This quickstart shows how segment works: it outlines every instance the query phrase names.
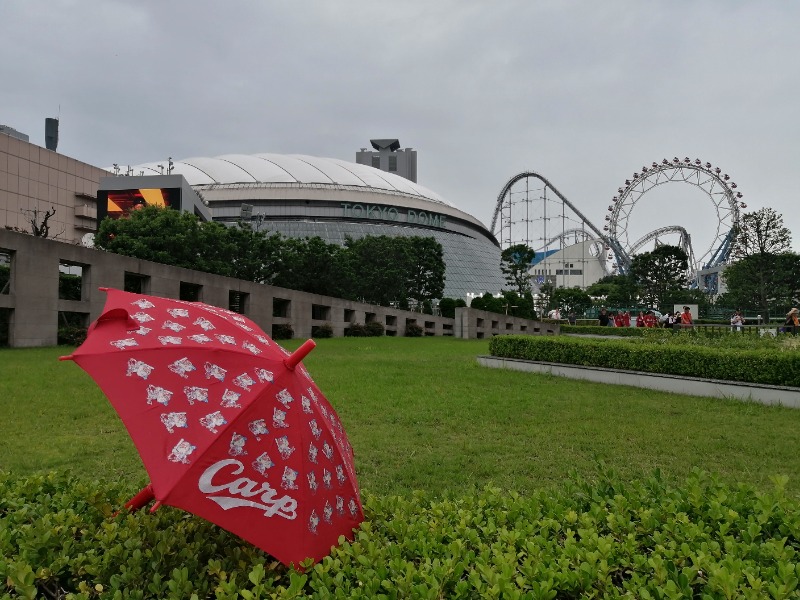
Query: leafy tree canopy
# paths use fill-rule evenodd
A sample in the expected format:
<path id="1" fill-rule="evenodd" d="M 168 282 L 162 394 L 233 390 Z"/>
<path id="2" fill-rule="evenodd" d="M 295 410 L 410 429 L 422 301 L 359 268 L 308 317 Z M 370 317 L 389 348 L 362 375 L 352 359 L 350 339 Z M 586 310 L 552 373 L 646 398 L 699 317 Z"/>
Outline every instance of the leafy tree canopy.
<path id="1" fill-rule="evenodd" d="M 783 315 L 793 306 L 800 304 L 800 255 L 788 252 L 780 254 L 751 255 L 727 266 L 723 275 L 728 290 L 718 298 L 718 304 L 756 312 L 767 318 L 771 315 Z"/>
<path id="2" fill-rule="evenodd" d="M 791 247 L 791 233 L 789 229 L 783 226 L 783 217 L 771 208 L 763 208 L 757 211 L 745 214 L 740 217 L 732 251 L 733 258 L 740 259 L 756 255 L 778 254 L 790 251 Z"/>
<path id="3" fill-rule="evenodd" d="M 344 247 L 326 242 L 320 237 L 298 239 L 255 231 L 245 222 L 231 228 L 216 222 L 203 222 L 190 213 L 156 207 L 146 207 L 123 219 L 104 219 L 96 237 L 96 246 L 107 251 L 161 263 L 313 293 L 351 299 L 361 299 L 383 305 L 396 301 L 407 307 L 410 299 L 424 304 L 444 294 L 445 266 L 441 244 L 431 237 L 405 237 L 369 236 L 356 240 L 348 239 Z"/>
<path id="4" fill-rule="evenodd" d="M 638 286 L 634 278 L 630 275 L 609 275 L 604 277 L 597 282 L 588 287 L 586 291 L 590 296 L 598 298 L 604 298 L 603 303 L 612 306 L 624 307 L 625 306 L 635 306 L 638 302 Z"/>
<path id="5" fill-rule="evenodd" d="M 505 277 L 510 287 L 516 290 L 518 294 L 522 295 L 531 291 L 531 284 L 529 272 L 531 264 L 535 257 L 535 251 L 524 244 L 516 244 L 502 251 L 501 256 L 501 270 Z"/>
<path id="6" fill-rule="evenodd" d="M 592 304 L 591 298 L 588 293 L 577 287 L 571 288 L 564 288 L 562 287 L 555 290 L 552 294 L 550 300 L 550 304 L 554 307 L 559 308 L 562 318 L 566 318 L 571 311 L 577 315 L 582 315 Z"/>
<path id="7" fill-rule="evenodd" d="M 668 293 L 685 287 L 688 267 L 688 256 L 680 247 L 669 245 L 657 246 L 653 251 L 639 254 L 633 257 L 630 269 L 630 273 L 639 286 L 641 299 L 649 306 L 658 306 L 664 302 Z"/>

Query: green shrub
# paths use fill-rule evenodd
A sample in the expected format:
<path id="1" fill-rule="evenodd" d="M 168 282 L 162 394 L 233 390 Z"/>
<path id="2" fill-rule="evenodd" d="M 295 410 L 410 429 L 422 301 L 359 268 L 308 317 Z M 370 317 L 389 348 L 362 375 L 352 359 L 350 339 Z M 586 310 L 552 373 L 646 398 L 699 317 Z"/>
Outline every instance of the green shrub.
<path id="1" fill-rule="evenodd" d="M 276 340 L 280 340 L 291 339 L 294 337 L 294 331 L 292 325 L 288 323 L 284 324 L 273 324 L 272 329 L 272 338 Z"/>
<path id="2" fill-rule="evenodd" d="M 329 323 L 325 323 L 318 326 L 312 326 L 312 338 L 329 338 L 333 337 L 333 326 Z"/>
<path id="3" fill-rule="evenodd" d="M 92 598 L 330 598 L 579 598 L 602 597 L 671 598 L 796 598 L 800 573 L 800 503 L 785 493 L 786 478 L 776 478 L 774 488 L 763 493 L 746 486 L 729 487 L 695 469 L 681 486 L 668 485 L 657 471 L 643 481 L 626 481 L 602 468 L 593 481 L 572 477 L 561 492 L 542 491 L 526 496 L 492 487 L 458 498 L 432 499 L 419 492 L 408 498 L 363 495 L 366 519 L 351 541 L 333 549 L 330 555 L 301 573 L 283 566 L 268 555 L 205 520 L 166 506 L 156 512 L 114 513 L 137 488 L 128 483 L 89 482 L 69 476 L 52 474 L 21 478 L 0 472 L 0 596 L 14 598 L 61 597 Z"/>
<path id="4" fill-rule="evenodd" d="M 373 337 L 378 337 L 383 336 L 385 332 L 385 328 L 383 324 L 379 322 L 375 321 L 370 322 L 365 324 L 365 328 L 368 336 Z"/>
<path id="5" fill-rule="evenodd" d="M 369 334 L 367 329 L 364 324 L 356 323 L 351 323 L 349 327 L 345 329 L 345 333 L 344 331 L 346 337 L 367 337 Z"/>
<path id="6" fill-rule="evenodd" d="M 646 328 L 626 327 L 614 327 L 594 325 L 571 325 L 561 324 L 560 331 L 563 334 L 568 333 L 628 337 L 635 337 L 642 336 Z M 549 322 L 547 319 L 543 322 Z M 594 323 L 598 323 L 595 319 Z"/>
<path id="7" fill-rule="evenodd" d="M 57 345 L 79 346 L 85 341 L 87 334 L 87 328 L 79 326 L 63 326 L 58 328 L 57 335 Z"/>
<path id="8" fill-rule="evenodd" d="M 406 323 L 405 334 L 406 337 L 421 337 L 423 334 L 423 328 L 419 325 L 412 322 Z"/>
<path id="9" fill-rule="evenodd" d="M 490 340 L 490 352 L 493 356 L 559 363 L 734 381 L 800 387 L 800 354 L 790 348 L 781 351 L 773 340 L 750 339 L 733 335 L 730 343 L 751 344 L 751 346 L 734 346 L 712 345 L 714 341 L 691 332 L 672 333 L 664 330 L 651 330 L 653 339 L 608 340 L 567 337 L 521 336 L 498 336 Z M 694 340 L 704 340 L 700 343 L 690 343 Z"/>

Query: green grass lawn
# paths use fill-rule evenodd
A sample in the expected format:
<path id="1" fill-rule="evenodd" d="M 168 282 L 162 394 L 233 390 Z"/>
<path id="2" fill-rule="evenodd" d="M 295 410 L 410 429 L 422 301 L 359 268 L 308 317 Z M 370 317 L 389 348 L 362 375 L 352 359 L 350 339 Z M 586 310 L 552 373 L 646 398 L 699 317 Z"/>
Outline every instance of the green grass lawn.
<path id="1" fill-rule="evenodd" d="M 790 492 L 800 494 L 800 455 L 797 451 L 800 410 L 694 397 L 478 367 L 475 356 L 488 353 L 488 340 L 469 341 L 444 338 L 383 338 L 323 338 L 305 362 L 317 383 L 340 414 L 354 449 L 361 488 L 376 494 L 406 494 L 420 489 L 436 496 L 465 494 L 488 483 L 521 491 L 559 486 L 573 470 L 590 478 L 601 461 L 629 479 L 646 476 L 658 467 L 667 479 L 681 481 L 694 465 L 720 476 L 724 481 L 750 483 L 766 489 L 771 475 L 788 474 Z M 137 485 L 147 477 L 123 426 L 93 381 L 76 364 L 56 360 L 72 348 L 0 349 L 0 469 L 18 473 L 68 469 L 91 478 L 125 478 Z M 293 349 L 302 341 L 294 340 L 284 345 Z"/>

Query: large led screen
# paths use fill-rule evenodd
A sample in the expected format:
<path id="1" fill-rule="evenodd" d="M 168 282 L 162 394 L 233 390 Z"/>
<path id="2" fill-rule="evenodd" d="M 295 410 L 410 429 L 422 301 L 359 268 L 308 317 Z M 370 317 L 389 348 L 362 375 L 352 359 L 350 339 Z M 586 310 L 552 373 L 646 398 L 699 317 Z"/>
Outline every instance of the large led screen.
<path id="1" fill-rule="evenodd" d="M 127 217 L 132 211 L 148 206 L 155 206 L 181 209 L 181 188 L 156 188 L 152 189 L 138 188 L 139 189 L 115 190 L 98 190 L 98 210 L 97 221 L 99 225 L 105 217 L 116 219 Z"/>

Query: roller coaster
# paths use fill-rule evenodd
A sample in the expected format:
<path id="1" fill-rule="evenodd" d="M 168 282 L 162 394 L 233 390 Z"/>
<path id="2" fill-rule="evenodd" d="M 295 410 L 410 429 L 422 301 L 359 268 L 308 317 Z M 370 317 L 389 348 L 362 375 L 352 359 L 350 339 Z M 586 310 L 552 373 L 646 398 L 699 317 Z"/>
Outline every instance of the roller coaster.
<path id="1" fill-rule="evenodd" d="M 667 243 L 679 246 L 688 255 L 689 277 L 696 284 L 698 271 L 724 265 L 729 261 L 734 233 L 738 226 L 740 210 L 746 207 L 736 183 L 718 167 L 698 159 L 674 157 L 643 166 L 621 185 L 609 204 L 603 227 L 596 226 L 545 177 L 533 171 L 524 171 L 510 178 L 499 192 L 490 228 L 503 248 L 522 243 L 536 251 L 538 256 L 548 256 L 571 245 L 586 242 L 590 259 L 599 262 L 606 274 L 626 274 L 629 270 L 633 256 L 649 247 Z M 634 237 L 634 210 L 643 197 L 660 186 L 673 183 L 688 184 L 703 192 L 712 206 L 716 218 L 701 224 L 706 238 L 710 237 L 710 243 L 697 250 L 693 247 L 691 235 L 683 225 L 668 225 L 653 230 L 642 236 Z"/>

